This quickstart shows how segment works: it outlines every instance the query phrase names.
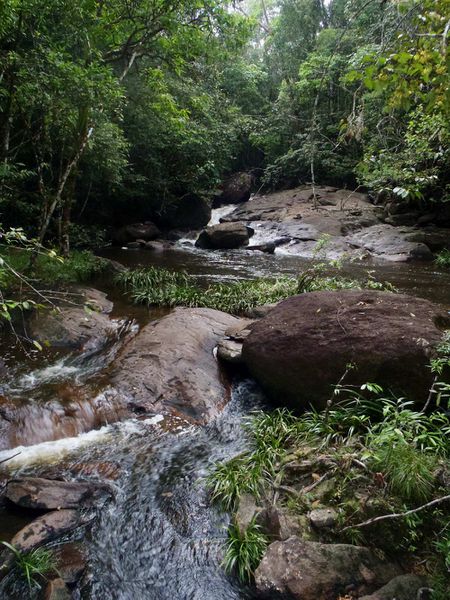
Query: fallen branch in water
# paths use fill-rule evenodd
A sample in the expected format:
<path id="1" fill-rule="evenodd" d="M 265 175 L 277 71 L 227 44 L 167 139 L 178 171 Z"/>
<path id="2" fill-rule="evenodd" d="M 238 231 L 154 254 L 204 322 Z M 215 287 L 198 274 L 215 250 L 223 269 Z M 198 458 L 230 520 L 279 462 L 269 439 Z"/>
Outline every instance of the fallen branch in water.
<path id="1" fill-rule="evenodd" d="M 394 513 L 386 515 L 383 515 L 369 519 L 368 520 L 354 525 L 350 525 L 343 528 L 341 532 L 351 529 L 356 528 L 361 528 L 381 521 L 393 519 L 402 518 L 410 515 L 439 504 L 446 501 L 450 500 L 450 495 L 448 495 L 429 502 L 414 509 L 409 510 L 402 513 Z"/>
<path id="2" fill-rule="evenodd" d="M 0 464 L 2 464 L 11 460 L 20 454 L 22 453 L 20 451 L 15 454 L 7 458 L 0 461 Z"/>

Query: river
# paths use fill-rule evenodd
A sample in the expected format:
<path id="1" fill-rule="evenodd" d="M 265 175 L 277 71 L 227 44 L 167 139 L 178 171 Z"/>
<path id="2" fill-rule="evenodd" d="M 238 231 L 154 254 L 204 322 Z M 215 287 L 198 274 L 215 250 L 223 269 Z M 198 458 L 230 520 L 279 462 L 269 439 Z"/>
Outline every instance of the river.
<path id="1" fill-rule="evenodd" d="M 243 589 L 234 578 L 225 575 L 221 566 L 223 543 L 229 518 L 210 504 L 202 479 L 215 462 L 230 458 L 245 449 L 246 441 L 241 419 L 252 410 L 264 406 L 264 400 L 251 381 L 238 379 L 233 384 L 231 402 L 217 419 L 205 427 L 194 427 L 157 415 L 149 419 L 135 419 L 99 428 L 77 436 L 3 451 L 0 460 L 19 453 L 2 468 L 9 473 L 100 479 L 109 482 L 114 492 L 114 500 L 104 507 L 86 540 L 89 557 L 89 576 L 84 579 L 80 598 L 87 600 L 228 600 L 251 598 L 251 590 Z M 216 252 L 196 250 L 190 240 L 181 240 L 175 248 L 162 252 L 134 250 L 106 249 L 103 254 L 128 266 L 154 265 L 189 272 L 201 283 L 297 274 L 310 264 L 308 260 L 285 254 L 269 255 L 247 250 Z M 9 392 L 15 391 L 17 397 L 33 394 L 41 401 L 59 406 L 61 386 L 102 371 L 105 357 L 93 356 L 80 360 L 68 355 L 46 352 L 42 357 L 18 360 L 19 354 L 12 353 Z M 400 290 L 448 305 L 450 297 L 450 274 L 430 264 L 378 263 L 369 264 L 352 263 L 342 266 L 343 273 L 363 280 L 369 268 L 378 280 L 390 282 Z M 115 302 L 113 317 L 121 319 L 131 316 L 137 324 L 143 325 L 157 314 L 142 307 L 132 307 L 104 280 L 98 285 L 108 291 Z M 29 519 L 24 513 L 7 511 L 0 514 L 0 539 L 10 539 Z M 38 597 L 19 581 L 9 576 L 0 585 L 0 598 L 7 600 L 22 600 Z M 114 353 L 114 342 L 107 351 Z"/>

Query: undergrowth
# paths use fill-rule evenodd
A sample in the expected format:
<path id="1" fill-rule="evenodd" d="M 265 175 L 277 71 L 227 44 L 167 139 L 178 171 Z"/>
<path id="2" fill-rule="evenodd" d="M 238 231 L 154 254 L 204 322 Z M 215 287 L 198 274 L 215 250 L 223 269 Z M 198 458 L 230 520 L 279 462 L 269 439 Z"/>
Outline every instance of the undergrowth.
<path id="1" fill-rule="evenodd" d="M 448 249 L 444 249 L 438 253 L 435 260 L 436 264 L 440 267 L 446 268 L 450 268 L 450 250 Z"/>
<path id="2" fill-rule="evenodd" d="M 44 285 L 51 286 L 85 282 L 102 272 L 107 264 L 105 260 L 87 251 L 73 251 L 68 258 L 64 258 L 42 254 L 38 255 L 33 270 L 29 270 L 30 253 L 26 251 L 0 248 L 0 257 L 6 260 L 10 266 L 37 287 Z M 4 272 L 3 283 L 5 289 L 13 285 L 17 285 L 17 278 L 10 272 Z"/>
<path id="3" fill-rule="evenodd" d="M 406 512 L 447 494 L 446 486 L 450 476 L 450 420 L 444 406 L 426 414 L 406 400 L 386 397 L 380 387 L 374 384 L 367 384 L 359 388 L 353 386 L 339 387 L 333 404 L 323 411 L 309 410 L 299 417 L 285 409 L 254 413 L 244 424 L 248 437 L 249 449 L 225 463 L 217 464 L 206 479 L 213 500 L 229 511 L 237 512 L 242 494 L 251 494 L 260 505 L 278 506 L 298 518 L 318 506 L 334 506 L 338 513 L 337 530 L 326 532 L 324 541 L 334 541 L 373 545 L 391 554 L 400 552 L 418 554 L 434 574 L 434 580 L 449 583 L 450 547 L 448 502 L 420 512 L 360 528 L 361 522 L 382 515 Z M 234 568 L 241 579 L 246 580 L 255 567 L 248 568 L 248 556 L 252 551 L 244 534 L 232 523 L 227 544 L 228 568 Z M 263 527 L 248 533 L 252 535 L 265 533 Z"/>
<path id="4" fill-rule="evenodd" d="M 233 314 L 243 314 L 257 306 L 275 303 L 300 293 L 323 290 L 362 289 L 384 289 L 393 290 L 392 286 L 376 281 L 369 272 L 366 281 L 361 282 L 338 275 L 332 276 L 324 276 L 322 264 L 316 268 L 308 269 L 297 277 L 281 277 L 273 279 L 264 278 L 253 280 L 239 281 L 229 284 L 222 283 L 211 285 L 205 290 L 197 285 L 195 278 L 184 273 L 174 272 L 161 268 L 151 267 L 126 271 L 116 276 L 116 281 L 130 295 L 134 302 L 151 306 L 175 307 L 176 306 L 212 308 Z"/>

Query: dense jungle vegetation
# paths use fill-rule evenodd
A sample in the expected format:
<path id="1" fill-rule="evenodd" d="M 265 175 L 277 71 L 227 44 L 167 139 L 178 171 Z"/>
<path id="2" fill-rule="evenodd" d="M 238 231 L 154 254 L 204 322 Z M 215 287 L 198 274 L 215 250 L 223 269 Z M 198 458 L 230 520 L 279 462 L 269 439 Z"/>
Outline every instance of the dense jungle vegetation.
<path id="1" fill-rule="evenodd" d="M 4 0 L 0 7 L 0 221 L 5 231 L 18 226 L 41 242 L 47 240 L 66 256 L 72 246 L 95 246 L 101 244 L 106 226 L 149 217 L 163 224 L 173 205 L 195 194 L 209 198 L 227 173 L 239 170 L 251 170 L 259 187 L 274 188 L 308 182 L 350 187 L 365 186 L 376 194 L 423 203 L 448 201 L 448 151 L 449 119 L 448 64 L 449 0 L 247 0 L 230 2 L 217 0 L 106 0 L 51 0 Z"/>

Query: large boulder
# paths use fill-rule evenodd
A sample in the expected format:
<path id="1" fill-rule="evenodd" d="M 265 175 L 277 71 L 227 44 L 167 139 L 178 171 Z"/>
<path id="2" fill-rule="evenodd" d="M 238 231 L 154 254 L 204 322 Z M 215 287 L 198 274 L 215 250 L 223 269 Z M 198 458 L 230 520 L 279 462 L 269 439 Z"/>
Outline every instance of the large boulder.
<path id="1" fill-rule="evenodd" d="M 124 245 L 139 240 L 149 241 L 158 238 L 160 234 L 159 228 L 153 223 L 148 221 L 141 223 L 137 223 L 126 225 L 113 232 L 112 238 L 114 243 L 120 245 Z"/>
<path id="2" fill-rule="evenodd" d="M 318 407 L 323 407 L 332 394 L 333 386 L 338 383 L 350 364 L 354 365 L 345 378 L 345 384 L 360 385 L 367 382 L 377 382 L 387 390 L 406 395 L 410 399 L 425 402 L 433 377 L 428 365 L 435 349 L 441 340 L 444 329 L 450 327 L 449 314 L 431 302 L 405 295 L 374 291 L 350 291 L 330 292 L 324 291 L 302 294 L 281 302 L 262 319 L 254 324 L 243 345 L 243 360 L 254 377 L 277 403 L 297 408 L 307 407 L 310 403 Z"/>
<path id="3" fill-rule="evenodd" d="M 6 488 L 5 497 L 11 502 L 21 507 L 33 509 L 46 510 L 77 508 L 89 506 L 94 504 L 110 493 L 105 486 L 90 482 L 68 482 L 46 479 L 35 477 L 25 477 L 23 478 L 9 481 Z"/>
<path id="4" fill-rule="evenodd" d="M 93 288 L 76 287 L 71 290 L 69 300 L 62 298 L 59 306 L 53 310 L 43 310 L 37 311 L 32 315 L 28 324 L 28 332 L 31 337 L 44 345 L 56 348 L 63 348 L 88 352 L 95 351 L 102 347 L 106 340 L 116 337 L 120 325 L 119 321 L 111 320 L 108 316 L 114 306 L 105 293 Z"/>
<path id="5" fill-rule="evenodd" d="M 210 226 L 201 232 L 197 240 L 195 245 L 200 248 L 209 249 L 233 249 L 248 245 L 249 241 L 249 232 L 247 227 L 241 223 L 221 223 L 221 224 Z"/>
<path id="6" fill-rule="evenodd" d="M 238 172 L 228 177 L 222 185 L 222 193 L 217 197 L 216 204 L 220 205 L 227 204 L 233 204 L 245 202 L 249 200 L 253 183 L 253 177 L 250 173 L 244 172 Z"/>
<path id="7" fill-rule="evenodd" d="M 172 229 L 199 229 L 207 225 L 211 218 L 211 201 L 205 197 L 194 194 L 189 194 L 173 202 L 167 206 L 162 217 L 162 221 L 164 225 Z"/>
<path id="8" fill-rule="evenodd" d="M 110 381 L 111 386 L 118 393 L 118 397 L 136 412 L 156 412 L 174 413 L 186 419 L 198 422 L 205 422 L 217 415 L 228 400 L 228 390 L 223 380 L 213 352 L 218 342 L 229 327 L 238 323 L 239 319 L 219 311 L 208 309 L 177 308 L 173 312 L 159 320 L 148 324 L 119 354 L 111 367 L 112 377 Z"/>
<path id="9" fill-rule="evenodd" d="M 255 573 L 256 586 L 261 597 L 272 600 L 279 598 L 297 600 L 335 600 L 339 595 L 351 591 L 357 594 L 369 592 L 384 584 L 399 573 L 399 569 L 395 566 L 379 559 L 372 551 L 367 548 L 344 544 L 326 544 L 315 542 L 308 542 L 294 536 L 284 541 L 278 541 L 271 544 L 268 549 Z"/>

